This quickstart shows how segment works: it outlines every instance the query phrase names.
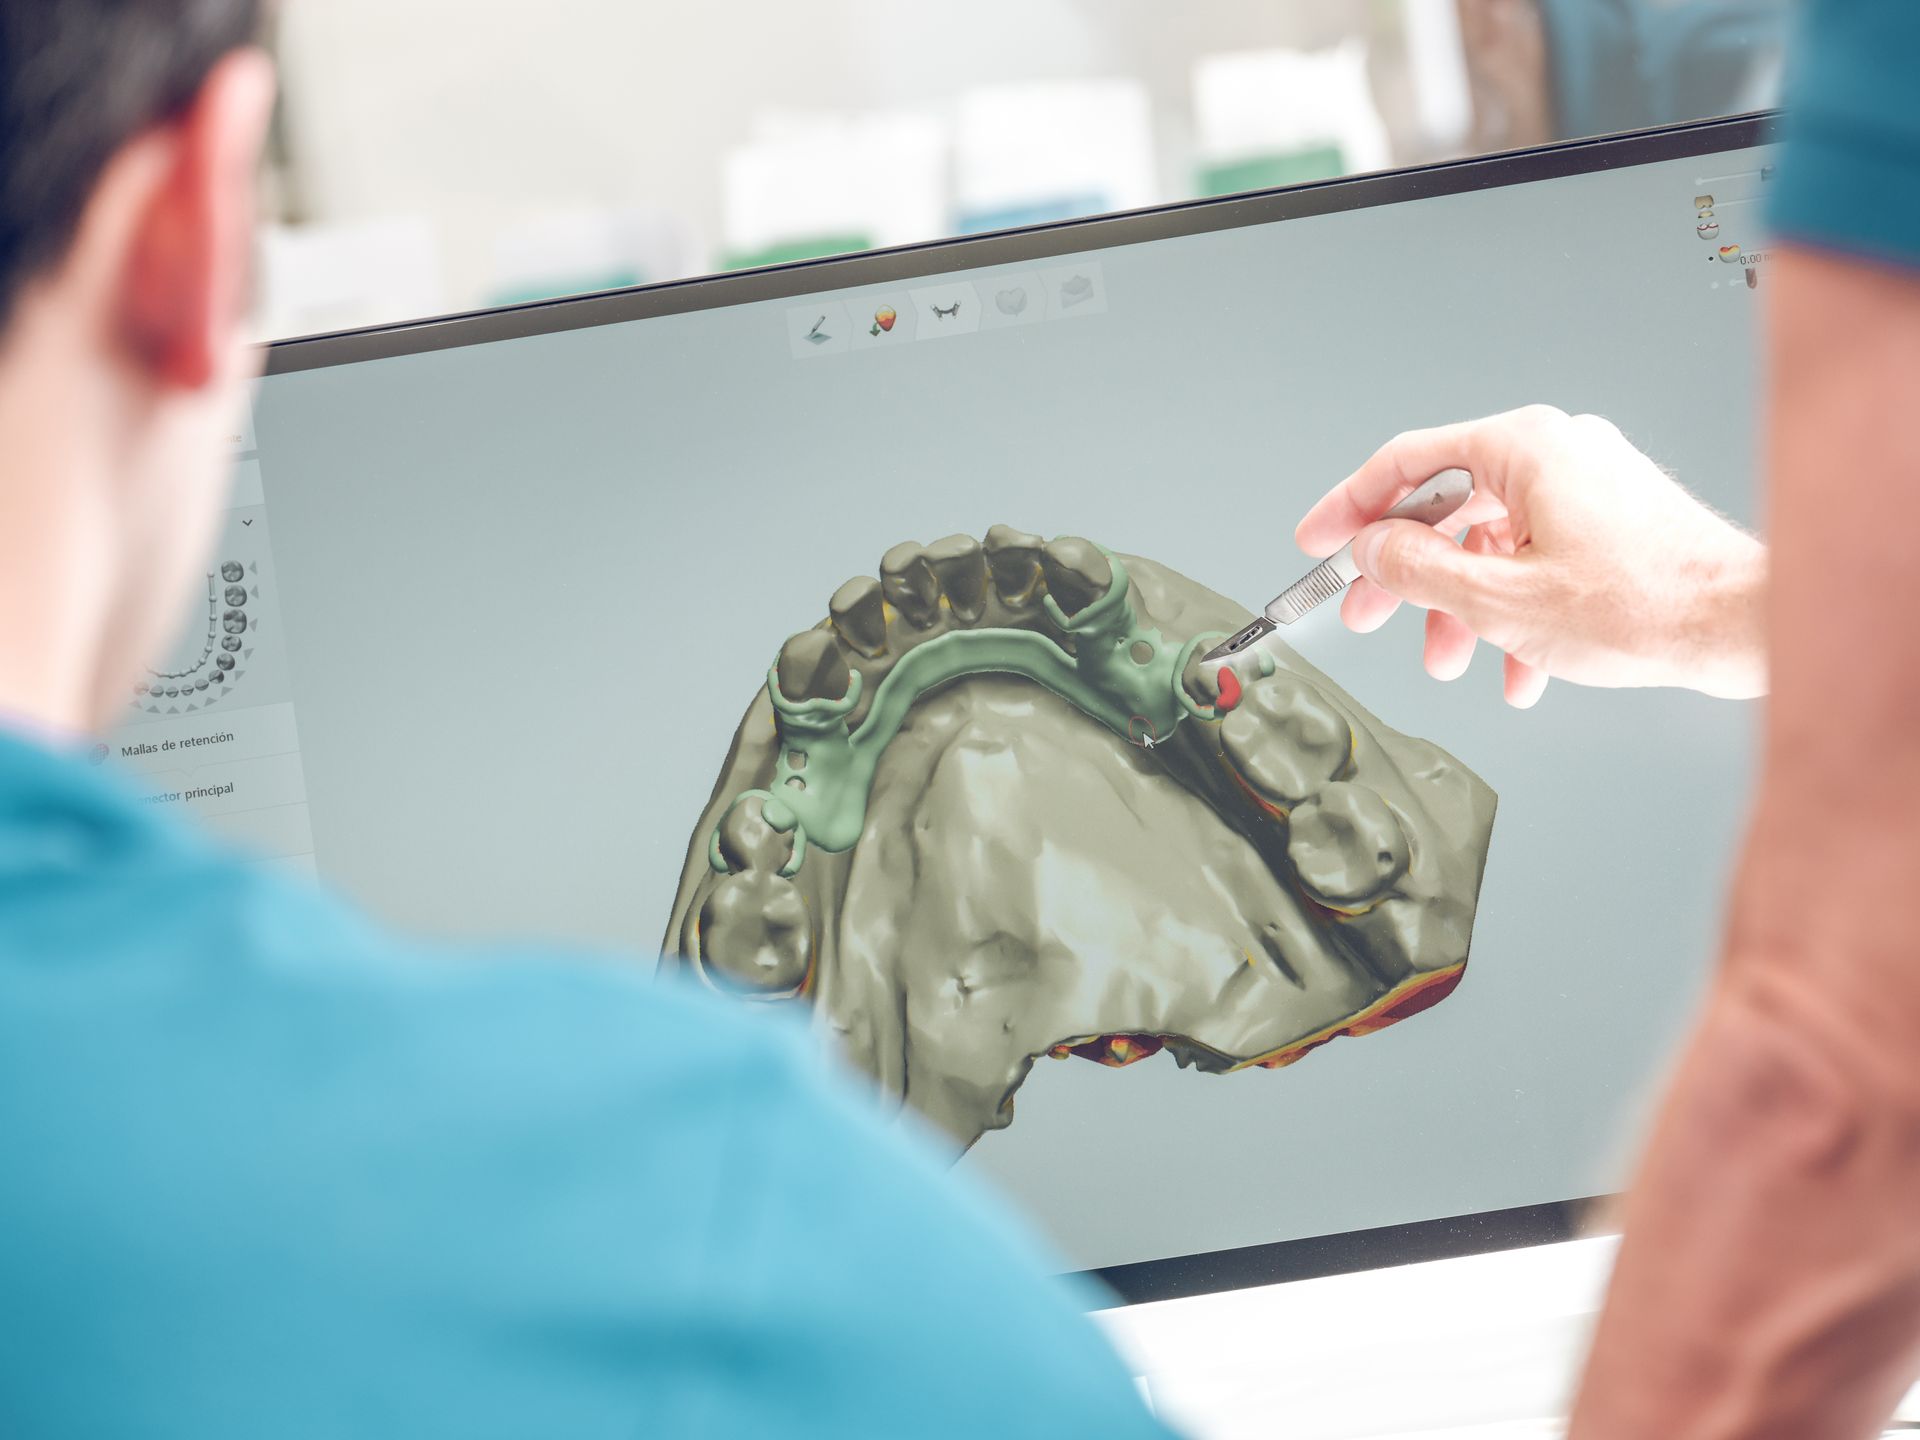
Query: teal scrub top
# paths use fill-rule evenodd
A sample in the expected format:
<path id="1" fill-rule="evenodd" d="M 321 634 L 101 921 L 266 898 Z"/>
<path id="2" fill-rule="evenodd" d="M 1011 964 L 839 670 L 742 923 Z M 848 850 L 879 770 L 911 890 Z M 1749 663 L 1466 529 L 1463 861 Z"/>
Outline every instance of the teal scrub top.
<path id="1" fill-rule="evenodd" d="M 1774 226 L 1781 237 L 1901 265 L 1920 264 L 1920 78 L 1920 0 L 1805 0 L 1801 32 L 1788 70 L 1786 144 L 1770 204 Z"/>
<path id="2" fill-rule="evenodd" d="M 1161 1435 L 1125 1371 L 1037 1245 L 923 1145 L 832 1076 L 801 1028 L 610 961 L 435 950 L 396 940 L 304 883 L 261 873 L 150 810 L 82 759 L 0 737 L 0 1435 L 187 1437 L 750 1437 Z"/>

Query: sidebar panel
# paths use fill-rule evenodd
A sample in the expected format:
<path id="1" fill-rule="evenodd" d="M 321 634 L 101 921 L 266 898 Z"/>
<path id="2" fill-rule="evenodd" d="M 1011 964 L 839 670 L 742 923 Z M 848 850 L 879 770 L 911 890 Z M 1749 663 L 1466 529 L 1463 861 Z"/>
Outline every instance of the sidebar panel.
<path id="1" fill-rule="evenodd" d="M 315 866 L 306 785 L 279 613 L 266 495 L 250 416 L 232 437 L 235 471 L 221 535 L 179 628 L 172 652 L 143 674 L 130 695 L 125 720 L 95 757 L 130 769 L 152 805 L 187 812 L 258 861 L 311 874 Z"/>

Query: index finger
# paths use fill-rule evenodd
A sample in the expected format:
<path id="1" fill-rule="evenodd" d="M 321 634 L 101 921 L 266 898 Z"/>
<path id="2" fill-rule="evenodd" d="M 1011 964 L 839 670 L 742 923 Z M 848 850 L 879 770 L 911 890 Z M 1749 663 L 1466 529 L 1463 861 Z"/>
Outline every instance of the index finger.
<path id="1" fill-rule="evenodd" d="M 1483 463 L 1485 427 L 1491 422 L 1483 419 L 1400 433 L 1375 452 L 1363 465 L 1314 504 L 1296 527 L 1296 541 L 1305 553 L 1321 558 L 1332 554 L 1419 485 L 1445 469 L 1465 469 L 1474 477 L 1475 493 L 1465 506 L 1443 523 L 1452 530 L 1494 519 L 1505 513 L 1497 488 Z"/>

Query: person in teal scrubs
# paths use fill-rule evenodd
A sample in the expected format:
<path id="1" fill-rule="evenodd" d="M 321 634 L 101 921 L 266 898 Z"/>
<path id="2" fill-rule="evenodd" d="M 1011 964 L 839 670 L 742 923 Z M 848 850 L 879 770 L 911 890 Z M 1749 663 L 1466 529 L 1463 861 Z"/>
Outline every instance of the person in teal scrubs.
<path id="1" fill-rule="evenodd" d="M 1153 1436 L 1163 1433 L 1054 1262 L 1022 1229 L 829 1075 L 803 1033 L 642 975 L 640 967 L 555 953 L 455 953 L 397 939 L 306 885 L 264 874 L 152 810 L 87 760 L 87 738 L 116 712 L 203 557 L 225 482 L 224 446 L 253 363 L 243 342 L 256 167 L 273 94 L 255 0 L 0 0 L 0 1204 L 0 1437 L 692 1437 Z"/>

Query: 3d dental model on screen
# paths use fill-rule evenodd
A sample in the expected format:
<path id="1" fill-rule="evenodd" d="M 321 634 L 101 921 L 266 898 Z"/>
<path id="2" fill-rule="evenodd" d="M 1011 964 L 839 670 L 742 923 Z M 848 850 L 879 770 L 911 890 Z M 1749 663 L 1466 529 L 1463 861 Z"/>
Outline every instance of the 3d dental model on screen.
<path id="1" fill-rule="evenodd" d="M 912 1105 L 966 1145 L 1012 1121 L 1015 1093 L 1038 1058 L 1074 1056 L 1124 1066 L 1166 1049 L 1180 1065 L 1215 1073 L 1285 1066 L 1331 1038 L 1369 1034 L 1441 1001 L 1462 978 L 1496 802 L 1491 788 L 1434 744 L 1388 730 L 1300 657 L 1272 643 L 1215 671 L 1196 658 L 1251 617 L 1231 602 L 1165 567 L 1075 538 L 1042 539 L 995 525 L 982 543 L 967 536 L 892 548 L 874 578 L 851 579 L 831 597 L 828 620 L 789 639 L 737 730 L 717 785 L 693 835 L 663 949 L 718 988 L 756 998 L 802 1002 L 887 1094 Z"/>

